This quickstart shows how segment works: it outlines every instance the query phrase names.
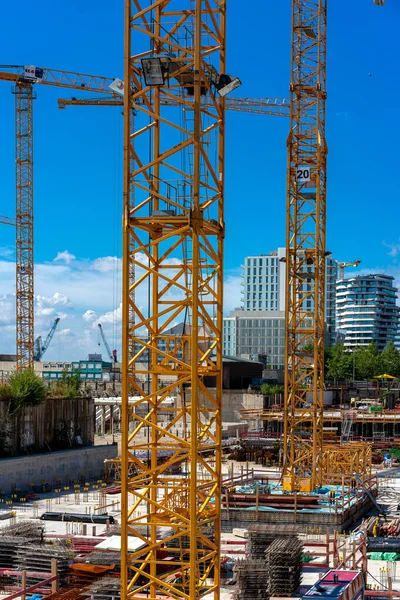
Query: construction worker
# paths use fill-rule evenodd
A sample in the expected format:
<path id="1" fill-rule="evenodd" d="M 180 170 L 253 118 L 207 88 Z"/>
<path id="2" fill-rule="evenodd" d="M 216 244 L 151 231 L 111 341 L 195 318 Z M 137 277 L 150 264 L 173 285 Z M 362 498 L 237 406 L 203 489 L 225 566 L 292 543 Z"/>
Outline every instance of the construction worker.
<path id="1" fill-rule="evenodd" d="M 378 537 L 380 535 L 380 531 L 379 518 L 376 518 L 375 523 L 373 527 L 373 535 L 374 537 Z"/>

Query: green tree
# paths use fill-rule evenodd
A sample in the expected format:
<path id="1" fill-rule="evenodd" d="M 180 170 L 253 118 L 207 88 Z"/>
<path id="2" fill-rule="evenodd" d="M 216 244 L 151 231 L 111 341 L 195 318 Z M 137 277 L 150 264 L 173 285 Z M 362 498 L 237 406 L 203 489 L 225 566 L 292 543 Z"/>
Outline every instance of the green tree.
<path id="1" fill-rule="evenodd" d="M 393 341 L 389 341 L 384 349 L 381 354 L 381 366 L 382 372 L 377 374 L 380 375 L 385 373 L 396 377 L 400 377 L 400 353 L 396 348 Z"/>
<path id="2" fill-rule="evenodd" d="M 343 344 L 338 343 L 330 348 L 325 354 L 325 371 L 328 378 L 345 381 L 348 381 L 352 379 L 353 373 L 352 356 L 345 348 Z"/>
<path id="3" fill-rule="evenodd" d="M 381 361 L 381 356 L 378 351 L 376 344 L 372 342 L 367 346 L 361 346 L 352 351 L 355 365 L 355 372 L 356 380 L 372 380 L 377 375 L 379 375 L 382 368 Z"/>
<path id="4" fill-rule="evenodd" d="M 36 375 L 33 369 L 27 369 L 20 372 L 16 372 L 12 374 L 9 381 L 9 385 L 11 394 L 8 403 L 8 409 L 10 414 L 14 414 L 20 410 L 23 406 L 36 406 L 44 402 L 47 396 L 47 391 L 46 386 L 42 379 Z"/>

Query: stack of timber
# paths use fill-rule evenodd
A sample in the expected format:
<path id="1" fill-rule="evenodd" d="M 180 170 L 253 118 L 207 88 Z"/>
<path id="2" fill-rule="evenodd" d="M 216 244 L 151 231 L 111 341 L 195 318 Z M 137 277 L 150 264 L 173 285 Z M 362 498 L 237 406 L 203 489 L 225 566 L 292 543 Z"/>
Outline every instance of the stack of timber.
<path id="1" fill-rule="evenodd" d="M 268 575 L 266 567 L 265 560 L 260 560 L 249 558 L 242 560 L 238 560 L 234 568 L 237 575 L 237 588 L 234 596 L 235 600 L 267 600 L 269 597 L 267 590 L 268 590 Z"/>
<path id="2" fill-rule="evenodd" d="M 265 561 L 264 566 L 268 575 L 268 592 L 269 596 L 283 596 L 290 597 L 294 595 L 301 582 L 302 559 L 303 549 L 301 541 L 295 538 L 278 538 L 269 546 L 265 553 Z"/>
<path id="3" fill-rule="evenodd" d="M 255 493 L 249 493 L 245 494 L 241 493 L 228 493 L 228 503 L 225 497 L 225 505 L 229 505 L 230 508 L 247 508 L 253 506 L 266 506 L 273 508 L 292 510 L 307 508 L 316 508 L 318 505 L 318 497 L 309 495 L 297 494 L 285 494 L 285 495 L 258 493 L 255 488 Z"/>

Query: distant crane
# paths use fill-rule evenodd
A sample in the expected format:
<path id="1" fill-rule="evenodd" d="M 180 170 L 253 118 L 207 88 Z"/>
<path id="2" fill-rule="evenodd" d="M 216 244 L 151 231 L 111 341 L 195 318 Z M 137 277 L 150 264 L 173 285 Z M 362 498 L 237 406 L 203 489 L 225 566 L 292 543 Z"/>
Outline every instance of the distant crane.
<path id="1" fill-rule="evenodd" d="M 358 259 L 352 262 L 342 262 L 336 261 L 337 264 L 340 270 L 340 275 L 339 280 L 343 280 L 344 278 L 344 272 L 345 268 L 350 267 L 354 267 L 358 266 L 361 262 L 361 261 L 362 260 Z"/>
<path id="2" fill-rule="evenodd" d="M 49 346 L 53 337 L 58 324 L 61 318 L 56 318 L 54 321 L 52 326 L 43 344 L 42 336 L 38 336 L 35 340 L 34 345 L 34 361 L 37 362 L 41 361 L 42 358 Z"/>
<path id="3" fill-rule="evenodd" d="M 98 326 L 100 334 L 109 357 L 112 362 L 117 363 L 117 350 L 115 350 L 111 351 L 111 350 L 105 335 L 101 324 L 99 322 Z"/>
<path id="4" fill-rule="evenodd" d="M 0 224 L 4 224 L 14 226 L 16 225 L 15 219 L 13 218 L 2 216 L 0 216 Z"/>

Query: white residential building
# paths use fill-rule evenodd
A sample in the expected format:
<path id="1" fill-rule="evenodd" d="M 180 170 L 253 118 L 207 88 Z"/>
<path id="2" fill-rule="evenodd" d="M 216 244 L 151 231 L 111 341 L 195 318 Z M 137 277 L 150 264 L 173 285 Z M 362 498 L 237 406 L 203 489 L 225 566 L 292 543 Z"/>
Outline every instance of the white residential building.
<path id="1" fill-rule="evenodd" d="M 393 286 L 394 278 L 383 274 L 370 274 L 337 281 L 337 295 L 336 304 L 338 329 L 345 334 L 344 345 L 349 349 L 359 346 L 365 346 L 372 342 L 376 343 L 378 350 L 383 350 L 389 340 L 396 343 L 398 334 L 400 310 L 396 303 L 398 290 Z"/>

